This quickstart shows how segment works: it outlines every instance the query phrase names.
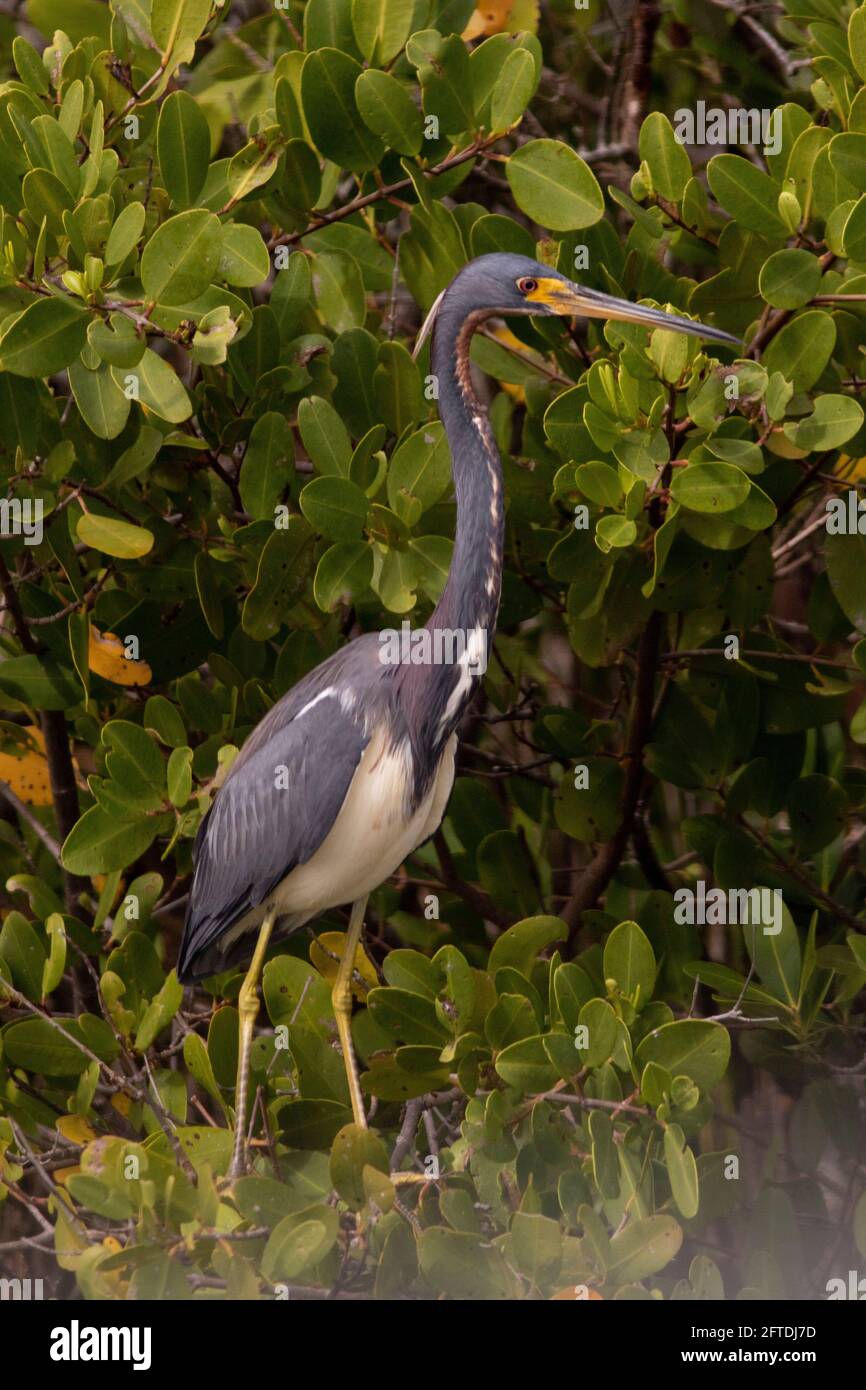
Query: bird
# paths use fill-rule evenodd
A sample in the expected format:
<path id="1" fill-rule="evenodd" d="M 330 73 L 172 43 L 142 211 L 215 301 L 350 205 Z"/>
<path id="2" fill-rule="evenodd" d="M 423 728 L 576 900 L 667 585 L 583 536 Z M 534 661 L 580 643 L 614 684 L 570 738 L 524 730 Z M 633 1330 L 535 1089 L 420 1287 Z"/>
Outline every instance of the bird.
<path id="1" fill-rule="evenodd" d="M 427 635 L 429 660 L 396 659 L 376 631 L 357 636 L 322 662 L 273 705 L 245 741 L 195 836 L 193 876 L 178 960 L 178 978 L 184 985 L 249 962 L 238 999 L 239 1048 L 230 1179 L 246 1172 L 245 1126 L 250 1052 L 258 1009 L 258 984 L 267 948 L 330 909 L 350 905 L 349 925 L 331 996 L 355 1126 L 368 1127 L 351 1034 L 352 976 L 368 898 L 442 823 L 454 779 L 458 724 L 476 690 L 495 634 L 502 577 L 505 510 L 502 467 L 488 416 L 474 386 L 469 354 L 472 335 L 489 319 L 523 314 L 597 318 L 680 332 L 722 344 L 739 341 L 713 326 L 586 288 L 530 257 L 492 252 L 468 262 L 436 298 L 420 331 L 418 345 L 432 332 L 431 367 L 438 389 L 438 408 L 450 448 L 457 513 L 452 560 L 443 592 L 421 633 Z"/>

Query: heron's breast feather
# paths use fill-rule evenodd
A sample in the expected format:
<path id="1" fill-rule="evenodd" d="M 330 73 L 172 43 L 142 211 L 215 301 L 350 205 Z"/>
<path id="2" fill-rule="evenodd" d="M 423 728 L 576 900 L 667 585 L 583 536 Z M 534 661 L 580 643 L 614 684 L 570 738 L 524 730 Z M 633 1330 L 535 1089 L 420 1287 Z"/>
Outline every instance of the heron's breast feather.
<path id="1" fill-rule="evenodd" d="M 313 914 L 358 899 L 375 889 L 398 868 L 406 856 L 433 833 L 443 817 L 453 783 L 456 735 L 449 740 L 427 792 L 418 804 L 413 805 L 412 792 L 414 771 L 411 750 L 407 740 L 393 744 L 384 730 L 376 730 L 365 749 L 336 819 L 324 841 L 306 863 L 295 867 L 275 890 L 271 898 L 281 912 Z"/>

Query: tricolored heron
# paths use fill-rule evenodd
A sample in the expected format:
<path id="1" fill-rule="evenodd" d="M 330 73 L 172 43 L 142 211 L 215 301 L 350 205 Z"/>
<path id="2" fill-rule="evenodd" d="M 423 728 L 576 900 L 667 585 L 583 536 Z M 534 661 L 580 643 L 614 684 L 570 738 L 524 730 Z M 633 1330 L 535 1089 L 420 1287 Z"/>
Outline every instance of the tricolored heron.
<path id="1" fill-rule="evenodd" d="M 177 975 L 185 984 L 216 973 L 253 956 L 238 998 L 240 1035 L 231 1177 L 243 1172 L 247 1084 L 260 972 L 276 923 L 283 937 L 333 907 L 351 903 L 350 921 L 332 997 L 355 1123 L 367 1126 L 350 1031 L 352 974 L 368 897 L 442 822 L 452 785 L 458 722 L 481 677 L 480 653 L 492 642 L 500 598 L 504 524 L 502 469 L 486 411 L 473 387 L 468 348 L 475 329 L 492 316 L 528 314 L 593 317 L 673 330 L 723 343 L 738 341 L 715 328 L 580 287 L 556 271 L 517 254 L 491 254 L 477 258 L 460 271 L 433 307 L 424 330 L 434 318 L 432 359 L 441 416 L 450 445 L 457 510 L 456 536 L 451 566 L 442 595 L 426 625 L 431 635 L 469 634 L 469 641 L 439 664 L 385 661 L 379 633 L 364 634 L 325 660 L 274 705 L 245 742 L 197 835 L 194 874 Z"/>

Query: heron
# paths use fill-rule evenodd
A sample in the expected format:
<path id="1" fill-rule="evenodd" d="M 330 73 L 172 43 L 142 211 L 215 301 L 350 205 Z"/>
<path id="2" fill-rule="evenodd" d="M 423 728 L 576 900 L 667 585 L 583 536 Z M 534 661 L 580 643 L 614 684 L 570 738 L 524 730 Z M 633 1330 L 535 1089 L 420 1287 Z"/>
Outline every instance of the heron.
<path id="1" fill-rule="evenodd" d="M 437 830 L 444 817 L 454 779 L 458 724 L 483 675 L 483 654 L 492 644 L 500 601 L 505 514 L 501 463 L 485 406 L 475 391 L 469 357 L 472 334 L 490 318 L 517 315 L 580 316 L 677 331 L 723 344 L 737 343 L 731 335 L 696 321 L 580 286 L 556 270 L 521 255 L 493 252 L 468 263 L 437 298 L 421 330 L 421 340 L 432 330 L 432 370 L 438 386 L 438 407 L 450 448 L 457 511 L 455 541 L 447 581 L 425 628 L 429 634 L 467 634 L 466 641 L 429 647 L 450 657 L 429 662 L 384 660 L 381 633 L 361 634 L 322 662 L 273 705 L 246 740 L 198 831 L 194 848 L 194 871 L 178 962 L 178 977 L 184 985 L 249 962 L 238 998 L 239 1046 L 230 1179 L 246 1169 L 245 1133 L 250 1052 L 259 1005 L 258 985 L 267 948 L 327 911 L 350 905 L 349 923 L 332 990 L 332 1003 L 355 1125 L 368 1127 L 351 1032 L 353 971 L 369 895 Z"/>

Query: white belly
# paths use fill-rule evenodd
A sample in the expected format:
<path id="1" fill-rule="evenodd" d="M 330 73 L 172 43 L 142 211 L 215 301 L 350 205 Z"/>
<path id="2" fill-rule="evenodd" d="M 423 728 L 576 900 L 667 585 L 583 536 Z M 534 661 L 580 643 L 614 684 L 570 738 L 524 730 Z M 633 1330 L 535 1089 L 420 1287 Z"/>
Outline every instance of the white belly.
<path id="1" fill-rule="evenodd" d="M 435 832 L 443 817 L 454 779 L 457 735 L 450 736 L 429 792 L 410 819 L 405 816 L 406 791 L 412 772 L 409 748 L 400 753 L 388 748 L 386 738 L 376 732 L 363 753 L 339 813 L 325 840 L 306 863 L 295 867 L 264 902 L 244 915 L 220 940 L 220 950 L 225 954 L 240 936 L 259 927 L 267 913 L 274 908 L 280 916 L 293 916 L 295 928 L 329 909 L 362 899 L 392 875 L 408 855 Z"/>
<path id="2" fill-rule="evenodd" d="M 346 797 L 329 834 L 307 863 L 297 866 L 276 889 L 271 900 L 281 913 L 296 913 L 311 917 L 329 908 L 354 901 L 368 894 L 394 873 L 408 855 L 435 831 L 443 816 L 453 783 L 456 734 L 449 740 L 428 795 L 409 819 L 405 816 L 406 790 L 412 775 L 411 756 L 406 744 L 400 752 L 386 747 L 386 739 L 377 732 L 364 751 Z"/>

